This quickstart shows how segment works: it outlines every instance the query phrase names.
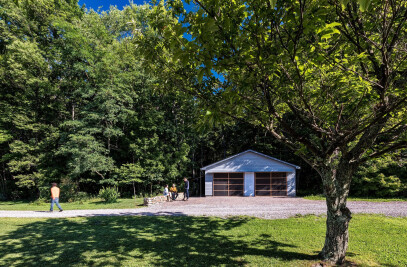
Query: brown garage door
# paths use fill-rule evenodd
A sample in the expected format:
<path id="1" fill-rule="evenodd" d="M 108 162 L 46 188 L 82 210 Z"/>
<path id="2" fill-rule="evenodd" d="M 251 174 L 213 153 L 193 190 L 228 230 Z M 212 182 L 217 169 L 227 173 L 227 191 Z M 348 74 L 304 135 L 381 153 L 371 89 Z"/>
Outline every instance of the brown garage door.
<path id="1" fill-rule="evenodd" d="M 213 182 L 214 185 L 213 190 L 213 195 L 216 196 L 243 196 L 244 178 L 243 173 L 214 173 L 214 177 Z"/>
<path id="2" fill-rule="evenodd" d="M 263 172 L 261 173 L 255 173 L 255 196 L 287 196 L 287 173 L 283 172 Z"/>

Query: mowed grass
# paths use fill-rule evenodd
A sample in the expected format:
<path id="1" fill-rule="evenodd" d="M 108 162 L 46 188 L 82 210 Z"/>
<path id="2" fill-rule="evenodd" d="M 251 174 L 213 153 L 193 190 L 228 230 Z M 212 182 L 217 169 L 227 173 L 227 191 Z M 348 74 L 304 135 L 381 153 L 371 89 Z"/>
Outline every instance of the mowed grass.
<path id="1" fill-rule="evenodd" d="M 407 201 L 407 198 L 378 198 L 360 197 L 348 197 L 348 201 L 358 201 L 377 202 L 383 202 L 402 201 Z M 326 199 L 325 196 L 321 195 L 309 195 L 302 197 L 302 198 L 310 200 L 324 200 Z"/>
<path id="2" fill-rule="evenodd" d="M 317 254 L 324 244 L 325 224 L 325 217 L 311 216 L 277 220 L 271 220 L 243 217 L 224 219 L 209 217 L 141 217 L 89 217 L 62 219 L 34 219 L 0 218 L 0 266 L 52 265 L 67 266 L 215 266 L 223 265 L 266 266 L 309 266 L 318 261 Z M 355 215 L 350 224 L 350 240 L 347 259 L 363 266 L 407 266 L 407 218 L 393 218 L 376 215 Z"/>
<path id="3" fill-rule="evenodd" d="M 119 199 L 114 203 L 106 203 L 101 199 L 97 198 L 93 198 L 82 202 L 60 202 L 61 207 L 65 210 L 96 209 L 125 209 L 138 208 L 142 206 L 143 202 L 143 198 L 131 199 Z M 46 211 L 50 209 L 50 202 L 41 202 L 37 201 L 33 202 L 25 201 L 0 201 L 0 210 L 26 210 L 39 211 L 43 210 Z M 54 206 L 54 210 L 58 210 L 55 204 Z"/>

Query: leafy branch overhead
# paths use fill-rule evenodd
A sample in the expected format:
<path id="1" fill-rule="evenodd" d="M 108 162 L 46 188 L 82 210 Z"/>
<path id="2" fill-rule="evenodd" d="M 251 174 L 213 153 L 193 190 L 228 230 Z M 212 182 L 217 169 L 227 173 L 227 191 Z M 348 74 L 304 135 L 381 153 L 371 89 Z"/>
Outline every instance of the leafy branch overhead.
<path id="1" fill-rule="evenodd" d="M 235 1 L 223 2 L 208 0 L 197 0 L 189 2 L 195 6 L 195 11 L 186 11 L 181 1 L 169 1 L 166 6 L 162 3 L 153 8 L 151 24 L 161 35 L 160 45 L 174 56 L 165 58 L 169 66 L 180 64 L 191 72 L 195 72 L 195 86 L 191 93 L 200 99 L 208 111 L 205 117 L 214 117 L 216 113 L 221 121 L 227 118 L 245 122 L 264 129 L 290 148 L 320 174 L 328 204 L 328 229 L 326 242 L 321 254 L 324 259 L 338 263 L 343 262 L 347 244 L 347 229 L 351 216 L 346 204 L 352 177 L 359 166 L 369 160 L 407 146 L 406 47 L 406 33 L 407 7 L 405 1 Z M 156 62 L 165 61 L 156 52 Z M 342 240 L 340 246 L 333 240 Z"/>

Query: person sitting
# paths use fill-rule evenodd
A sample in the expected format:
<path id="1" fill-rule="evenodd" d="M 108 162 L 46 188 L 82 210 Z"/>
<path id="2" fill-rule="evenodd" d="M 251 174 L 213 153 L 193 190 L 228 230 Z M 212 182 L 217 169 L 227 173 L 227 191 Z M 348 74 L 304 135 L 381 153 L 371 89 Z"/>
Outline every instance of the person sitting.
<path id="1" fill-rule="evenodd" d="M 166 185 L 164 189 L 163 195 L 167 198 L 167 201 L 170 201 L 170 196 L 168 188 L 168 185 Z"/>
<path id="2" fill-rule="evenodd" d="M 176 186 L 174 183 L 170 189 L 171 194 L 172 198 L 172 200 L 176 201 L 174 200 L 176 199 L 178 195 Z"/>

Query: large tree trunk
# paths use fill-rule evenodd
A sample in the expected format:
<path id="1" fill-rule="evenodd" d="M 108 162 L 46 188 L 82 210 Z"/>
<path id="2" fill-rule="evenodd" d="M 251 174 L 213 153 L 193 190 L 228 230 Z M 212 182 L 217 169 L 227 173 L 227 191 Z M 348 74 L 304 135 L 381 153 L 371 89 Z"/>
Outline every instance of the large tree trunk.
<path id="1" fill-rule="evenodd" d="M 345 256 L 348 246 L 349 233 L 348 232 L 349 223 L 351 219 L 351 213 L 347 206 L 347 199 L 349 192 L 350 183 L 354 168 L 346 164 L 339 164 L 335 167 L 327 170 L 321 173 L 324 187 L 324 192 L 326 196 L 327 211 L 326 232 L 325 243 L 323 248 L 319 255 L 323 260 L 333 264 L 341 264 L 345 261 Z"/>
<path id="2" fill-rule="evenodd" d="M 348 232 L 349 223 L 351 218 L 351 214 L 350 210 L 346 206 L 346 204 L 338 205 L 334 203 L 328 203 L 329 201 L 327 199 L 328 210 L 327 214 L 326 229 L 326 234 L 324 247 L 320 253 L 321 258 L 325 261 L 336 264 L 340 264 L 344 262 L 346 253 L 348 246 L 349 233 Z"/>

